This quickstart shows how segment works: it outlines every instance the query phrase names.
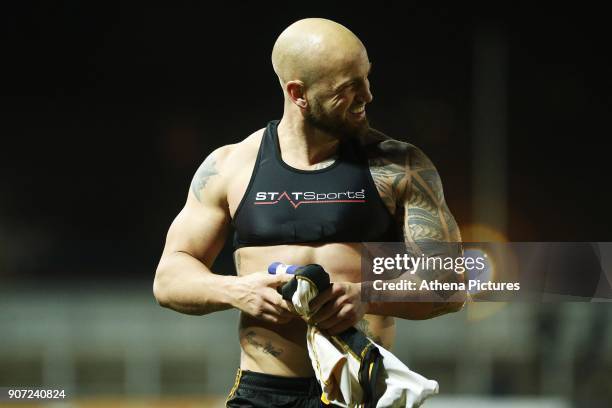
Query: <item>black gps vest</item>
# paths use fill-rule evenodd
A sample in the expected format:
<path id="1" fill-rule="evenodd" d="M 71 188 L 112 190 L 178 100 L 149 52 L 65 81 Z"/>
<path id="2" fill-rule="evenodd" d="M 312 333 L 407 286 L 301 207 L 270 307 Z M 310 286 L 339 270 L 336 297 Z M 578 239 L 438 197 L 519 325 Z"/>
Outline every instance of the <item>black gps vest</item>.
<path id="1" fill-rule="evenodd" d="M 278 121 L 270 121 L 266 127 L 248 187 L 236 211 L 232 222 L 235 229 L 234 247 L 273 245 L 303 243 L 346 242 L 373 242 L 398 241 L 398 231 L 395 221 L 379 195 L 370 172 L 365 152 L 357 139 L 345 139 L 339 144 L 336 161 L 328 167 L 317 170 L 301 170 L 293 168 L 282 161 L 277 132 Z"/>

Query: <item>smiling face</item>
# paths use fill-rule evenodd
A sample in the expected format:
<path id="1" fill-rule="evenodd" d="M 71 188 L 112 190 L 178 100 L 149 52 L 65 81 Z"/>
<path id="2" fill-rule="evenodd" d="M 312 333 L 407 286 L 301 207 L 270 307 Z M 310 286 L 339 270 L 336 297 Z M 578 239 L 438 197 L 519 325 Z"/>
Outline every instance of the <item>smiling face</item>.
<path id="1" fill-rule="evenodd" d="M 362 50 L 349 58 L 345 58 L 329 69 L 329 73 L 307 89 L 305 94 L 308 104 L 304 112 L 304 120 L 314 127 L 336 136 L 341 137 L 364 134 L 370 127 L 366 116 L 365 106 L 373 100 L 368 77 L 372 69 L 366 51 Z"/>
<path id="2" fill-rule="evenodd" d="M 319 18 L 311 18 L 297 21 L 288 27 L 279 35 L 272 52 L 272 63 L 284 91 L 286 112 L 299 113 L 307 125 L 337 138 L 358 135 L 369 129 L 364 106 L 372 101 L 368 78 L 371 66 L 365 47 L 358 37 L 345 27 L 333 21 Z"/>

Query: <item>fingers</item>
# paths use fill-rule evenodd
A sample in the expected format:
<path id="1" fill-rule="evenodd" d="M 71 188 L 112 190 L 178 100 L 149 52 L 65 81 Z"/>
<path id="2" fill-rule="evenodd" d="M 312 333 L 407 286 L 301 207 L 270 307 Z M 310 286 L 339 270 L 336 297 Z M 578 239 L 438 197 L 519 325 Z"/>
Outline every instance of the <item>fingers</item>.
<path id="1" fill-rule="evenodd" d="M 257 272 L 241 278 L 242 285 L 241 289 L 243 293 L 238 297 L 237 308 L 251 316 L 264 321 L 281 324 L 286 323 L 296 317 L 291 306 L 282 297 L 276 290 L 276 287 L 292 279 L 292 276 L 284 275 L 275 276 L 265 273 Z"/>
<path id="2" fill-rule="evenodd" d="M 295 317 L 291 312 L 287 311 L 272 303 L 271 302 L 263 301 L 257 308 L 254 312 L 253 316 L 261 320 L 273 323 L 283 324 L 288 322 Z"/>
<path id="3" fill-rule="evenodd" d="M 262 305 L 261 308 L 262 312 L 267 313 L 272 313 L 281 316 L 287 316 L 291 314 L 290 310 L 285 309 L 279 305 L 272 302 L 265 301 Z"/>
<path id="4" fill-rule="evenodd" d="M 291 313 L 296 315 L 298 314 L 292 302 L 288 301 L 287 301 L 283 299 L 283 301 Z"/>
<path id="5" fill-rule="evenodd" d="M 311 317 L 310 321 L 316 324 L 320 323 L 324 321 L 337 314 L 340 308 L 346 299 L 342 295 L 334 300 L 331 300 L 327 303 L 320 307 L 318 311 L 313 315 Z"/>
<path id="6" fill-rule="evenodd" d="M 274 308 L 275 312 L 275 316 L 277 319 L 277 323 L 282 324 L 288 322 L 297 316 L 297 314 L 294 309 L 292 304 L 286 301 L 275 292 L 274 295 L 278 296 L 279 302 L 269 304 Z"/>
<path id="7" fill-rule="evenodd" d="M 268 278 L 266 283 L 268 286 L 275 287 L 281 286 L 293 279 L 293 275 L 289 274 L 283 274 L 271 275 L 267 274 Z"/>
<path id="8" fill-rule="evenodd" d="M 317 323 L 316 326 L 322 330 L 326 330 L 331 334 L 337 334 L 356 324 L 363 316 L 363 309 L 358 305 L 350 303 L 345 303 L 339 306 L 339 311 L 328 318 Z"/>
<path id="9" fill-rule="evenodd" d="M 339 316 L 339 314 L 336 314 L 325 320 L 315 324 L 317 328 L 321 329 L 322 330 L 329 330 L 329 329 L 334 327 L 345 320 L 345 319 Z"/>
<path id="10" fill-rule="evenodd" d="M 332 286 L 326 290 L 322 292 L 316 297 L 311 301 L 309 305 L 311 310 L 316 310 L 326 303 L 331 299 L 340 295 L 342 291 L 342 289 L 340 285 L 332 283 Z"/>
<path id="11" fill-rule="evenodd" d="M 280 315 L 268 313 L 263 313 L 260 317 L 261 320 L 277 324 L 285 324 L 292 320 L 295 317 L 292 315 L 287 316 L 283 315 Z"/>
<path id="12" fill-rule="evenodd" d="M 264 301 L 269 304 L 274 306 L 279 312 L 285 312 L 293 315 L 294 310 L 292 306 L 289 302 L 282 298 L 282 296 L 275 291 L 275 290 L 271 288 L 267 288 L 262 294 Z"/>

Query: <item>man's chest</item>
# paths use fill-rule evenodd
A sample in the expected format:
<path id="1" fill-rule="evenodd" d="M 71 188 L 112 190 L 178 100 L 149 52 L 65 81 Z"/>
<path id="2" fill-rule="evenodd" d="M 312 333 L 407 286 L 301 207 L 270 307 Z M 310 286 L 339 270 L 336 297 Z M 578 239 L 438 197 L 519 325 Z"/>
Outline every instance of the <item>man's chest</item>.
<path id="1" fill-rule="evenodd" d="M 308 183 L 299 185 L 292 179 L 280 181 L 271 178 L 267 181 L 259 179 L 250 204 L 255 205 L 277 205 L 284 202 L 295 209 L 316 204 L 340 204 L 355 203 L 380 198 L 389 212 L 394 216 L 397 209 L 398 197 L 401 193 L 399 178 L 393 171 L 388 169 L 385 165 L 375 161 L 370 161 L 369 171 L 375 188 L 366 191 L 367 183 L 363 180 L 349 180 L 331 187 L 323 185 L 324 177 L 314 178 Z M 253 164 L 236 169 L 227 187 L 227 202 L 230 214 L 233 219 L 237 209 L 245 204 L 244 201 L 249 199 L 247 192 L 253 194 L 250 188 L 254 184 Z M 372 197 L 375 193 L 379 197 Z M 371 197 L 365 197 L 369 193 Z"/>

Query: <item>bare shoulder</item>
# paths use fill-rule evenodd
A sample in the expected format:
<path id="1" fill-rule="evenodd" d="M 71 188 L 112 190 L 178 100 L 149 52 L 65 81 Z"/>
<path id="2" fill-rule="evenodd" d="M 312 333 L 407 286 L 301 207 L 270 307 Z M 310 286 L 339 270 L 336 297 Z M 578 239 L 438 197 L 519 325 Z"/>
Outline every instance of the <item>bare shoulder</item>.
<path id="1" fill-rule="evenodd" d="M 416 245 L 417 242 L 430 242 L 434 241 L 461 242 L 461 237 L 458 226 L 445 201 L 440 177 L 434 165 L 422 150 L 412 144 L 394 139 L 374 129 L 363 139 L 363 145 L 367 153 L 370 171 L 380 196 L 385 204 L 396 217 L 402 226 L 406 243 L 410 243 L 415 253 L 422 253 L 423 249 Z"/>
<path id="2" fill-rule="evenodd" d="M 252 133 L 240 142 L 233 145 L 233 152 L 234 156 L 247 157 L 254 157 L 257 155 L 261 141 L 265 128 L 261 128 Z"/>
<path id="3" fill-rule="evenodd" d="M 397 209 L 401 203 L 401 199 L 406 191 L 407 183 L 409 179 L 407 169 L 407 155 L 411 145 L 407 143 L 396 140 L 375 129 L 370 129 L 368 133 L 361 138 L 362 145 L 367 155 L 370 172 L 379 194 L 386 206 L 392 214 L 398 214 Z"/>
<path id="4" fill-rule="evenodd" d="M 371 129 L 362 139 L 362 143 L 367 153 L 369 161 L 371 167 L 392 166 L 398 171 L 400 166 L 406 172 L 429 168 L 434 168 L 433 164 L 421 149 L 410 143 L 395 139 L 375 129 Z"/>
<path id="5" fill-rule="evenodd" d="M 205 161 L 212 157 L 216 161 L 219 174 L 232 174 L 238 167 L 243 167 L 245 163 L 256 158 L 264 129 L 259 129 L 238 143 L 225 145 L 218 148 L 209 154 Z"/>
<path id="6" fill-rule="evenodd" d="M 397 140 L 375 129 L 371 129 L 361 140 L 363 146 L 367 154 L 370 172 L 381 197 L 391 212 L 396 214 L 396 208 L 403 203 L 413 185 L 414 180 L 424 174 L 429 178 L 437 177 L 437 171 L 427 156 L 417 147 L 410 143 Z"/>
<path id="7" fill-rule="evenodd" d="M 249 162 L 255 162 L 259 145 L 264 129 L 260 129 L 250 135 L 238 143 L 225 145 L 219 147 L 211 152 L 203 161 L 197 170 L 193 178 L 190 189 L 199 202 L 205 190 L 212 195 L 219 197 L 227 195 L 224 186 L 227 186 L 227 181 L 232 179 L 238 170 L 247 166 Z"/>

